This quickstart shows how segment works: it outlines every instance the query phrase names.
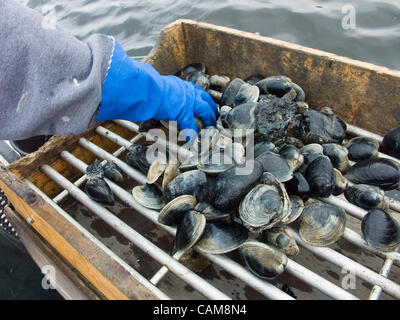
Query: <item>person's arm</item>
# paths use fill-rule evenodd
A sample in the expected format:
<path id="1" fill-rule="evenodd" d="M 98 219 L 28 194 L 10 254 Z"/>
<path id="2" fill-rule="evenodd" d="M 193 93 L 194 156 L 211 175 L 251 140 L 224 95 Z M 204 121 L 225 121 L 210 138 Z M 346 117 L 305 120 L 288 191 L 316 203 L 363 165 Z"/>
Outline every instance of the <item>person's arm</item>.
<path id="1" fill-rule="evenodd" d="M 160 120 L 176 120 L 181 128 L 197 129 L 194 124 L 194 115 L 200 117 L 206 125 L 214 125 L 217 112 L 216 106 L 207 93 L 192 84 L 172 76 L 160 76 L 154 68 L 147 64 L 138 62 L 128 57 L 116 40 L 112 37 L 101 35 L 93 35 L 84 43 L 60 29 L 49 29 L 41 14 L 14 1 L 8 0 L 0 3 L 0 139 L 21 139 L 40 134 L 78 134 L 88 129 L 92 122 L 115 119 L 125 119 L 135 121 L 144 121 L 152 118 Z"/>

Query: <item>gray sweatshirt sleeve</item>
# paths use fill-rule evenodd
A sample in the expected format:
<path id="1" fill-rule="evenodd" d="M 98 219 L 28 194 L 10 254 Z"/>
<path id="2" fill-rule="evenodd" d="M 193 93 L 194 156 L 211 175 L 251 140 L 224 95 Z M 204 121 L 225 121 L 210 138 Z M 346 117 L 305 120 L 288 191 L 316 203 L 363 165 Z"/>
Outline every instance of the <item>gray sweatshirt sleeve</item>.
<path id="1" fill-rule="evenodd" d="M 101 100 L 101 91 L 110 63 L 114 47 L 114 38 L 103 35 L 92 35 L 85 43 L 79 40 L 58 28 L 49 28 L 43 21 L 43 16 L 38 12 L 19 4 L 13 0 L 0 0 L 0 139 L 21 139 L 36 135 L 47 134 L 61 134 L 70 135 L 84 132 L 95 120 Z"/>

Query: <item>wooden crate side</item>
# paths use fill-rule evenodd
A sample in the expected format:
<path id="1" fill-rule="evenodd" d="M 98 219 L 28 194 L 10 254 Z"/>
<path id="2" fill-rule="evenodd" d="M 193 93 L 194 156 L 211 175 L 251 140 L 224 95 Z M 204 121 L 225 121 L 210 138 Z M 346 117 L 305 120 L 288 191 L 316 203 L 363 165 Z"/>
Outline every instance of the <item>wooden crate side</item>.
<path id="1" fill-rule="evenodd" d="M 393 70 L 314 49 L 274 39 L 232 29 L 188 20 L 180 20 L 184 36 L 180 38 L 186 41 L 185 45 L 186 63 L 199 62 L 206 63 L 208 74 L 224 73 L 232 77 L 245 78 L 256 73 L 260 73 L 266 76 L 284 74 L 289 76 L 305 90 L 306 100 L 312 108 L 319 109 L 325 106 L 331 107 L 339 117 L 352 124 L 382 135 L 400 123 L 400 71 Z M 165 62 L 161 65 L 155 60 L 155 65 L 164 66 Z M 170 71 L 176 72 L 178 69 Z"/>
<path id="2" fill-rule="evenodd" d="M 123 267 L 97 247 L 97 245 L 84 235 L 72 224 L 63 217 L 37 194 L 4 167 L 0 165 L 0 187 L 5 193 L 9 200 L 24 219 L 31 221 L 31 226 L 85 278 L 102 294 L 108 299 L 115 299 L 119 300 L 128 299 L 158 299 L 149 289 L 144 287 L 127 271 Z"/>
<path id="3" fill-rule="evenodd" d="M 82 136 L 105 150 L 112 153 L 120 147 L 108 139 L 96 134 L 95 129 L 99 124 L 98 124 L 84 134 L 79 136 L 54 136 L 44 145 L 39 150 L 20 159 L 12 164 L 9 169 L 21 179 L 27 178 L 40 189 L 49 196 L 54 193 L 61 191 L 60 187 L 46 175 L 39 170 L 42 165 L 47 164 L 71 181 L 75 177 L 81 174 L 79 170 L 60 158 L 60 153 L 64 150 L 68 151 L 86 163 L 91 164 L 97 157 L 85 148 L 79 146 L 78 141 Z M 135 135 L 135 133 L 112 122 L 109 122 L 100 124 L 108 129 L 118 134 L 122 137 L 129 140 Z"/>

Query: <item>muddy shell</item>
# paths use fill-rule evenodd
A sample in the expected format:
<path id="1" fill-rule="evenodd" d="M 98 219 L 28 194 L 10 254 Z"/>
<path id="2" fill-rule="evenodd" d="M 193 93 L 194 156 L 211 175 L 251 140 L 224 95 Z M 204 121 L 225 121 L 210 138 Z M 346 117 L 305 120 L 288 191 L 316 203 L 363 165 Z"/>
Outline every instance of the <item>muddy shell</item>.
<path id="1" fill-rule="evenodd" d="M 261 155 L 257 157 L 257 160 L 261 162 L 264 172 L 268 172 L 272 174 L 281 182 L 285 182 L 290 180 L 293 176 L 293 169 L 289 165 L 287 161 L 278 154 L 269 151 L 265 151 Z"/>
<path id="2" fill-rule="evenodd" d="M 280 156 L 284 158 L 293 171 L 296 171 L 303 164 L 304 160 L 304 156 L 300 153 L 299 149 L 292 145 L 285 144 L 280 147 L 279 152 Z"/>
<path id="3" fill-rule="evenodd" d="M 337 144 L 331 143 L 327 144 L 322 145 L 323 149 L 323 154 L 327 156 L 330 160 L 333 166 L 337 169 L 342 173 L 346 173 L 348 169 L 349 165 L 348 151 L 346 147 Z"/>
<path id="4" fill-rule="evenodd" d="M 104 176 L 112 181 L 116 183 L 119 183 L 123 181 L 123 177 L 122 172 L 118 165 L 113 162 L 107 162 L 103 169 L 104 169 Z"/>
<path id="5" fill-rule="evenodd" d="M 244 83 L 239 89 L 234 99 L 233 107 L 234 106 L 235 107 L 242 104 L 249 102 L 257 102 L 259 97 L 259 90 L 257 86 L 249 85 L 251 84 Z"/>
<path id="6" fill-rule="evenodd" d="M 208 188 L 208 184 L 205 173 L 199 170 L 192 170 L 183 173 L 174 178 L 172 181 L 165 186 L 163 194 L 166 201 L 170 201 L 179 196 L 184 195 L 192 195 L 196 197 L 198 201 L 203 201 L 207 198 Z"/>
<path id="7" fill-rule="evenodd" d="M 294 235 L 292 231 L 286 227 L 277 227 L 273 228 L 263 231 L 263 239 L 272 245 L 276 247 L 282 251 L 288 256 L 296 256 L 299 252 L 299 248 L 296 242 Z"/>
<path id="8" fill-rule="evenodd" d="M 147 149 L 148 151 L 148 146 L 140 144 L 132 144 L 132 145 L 128 147 L 128 152 L 126 155 L 126 162 L 132 167 L 138 170 L 147 175 L 147 173 L 150 167 L 150 163 L 148 161 L 146 157 Z"/>
<path id="9" fill-rule="evenodd" d="M 205 202 L 199 202 L 195 207 L 195 211 L 202 213 L 206 218 L 207 221 L 212 221 L 224 219 L 229 217 L 231 215 L 227 212 L 223 212 L 212 207 L 209 203 Z"/>
<path id="10" fill-rule="evenodd" d="M 86 181 L 85 188 L 86 192 L 91 199 L 97 202 L 108 205 L 114 205 L 115 201 L 114 200 L 114 196 L 111 189 L 105 180 L 101 178 L 93 177 L 95 178 L 90 178 Z"/>
<path id="11" fill-rule="evenodd" d="M 201 88 L 206 91 L 209 89 L 210 85 L 210 81 L 209 76 L 200 71 L 194 71 L 187 74 L 186 74 L 184 79 L 187 81 L 193 82 L 194 83 Z"/>
<path id="12" fill-rule="evenodd" d="M 346 198 L 349 202 L 367 210 L 377 207 L 385 210 L 389 210 L 389 204 L 387 198 L 386 198 L 383 190 L 376 186 L 372 186 L 364 184 L 356 184 L 351 186 L 350 186 L 345 190 L 344 194 Z"/>
<path id="13" fill-rule="evenodd" d="M 245 82 L 242 80 L 238 78 L 236 78 L 231 81 L 224 91 L 221 98 L 220 102 L 220 106 L 228 106 L 233 107 L 234 105 L 234 100 L 240 88 Z"/>

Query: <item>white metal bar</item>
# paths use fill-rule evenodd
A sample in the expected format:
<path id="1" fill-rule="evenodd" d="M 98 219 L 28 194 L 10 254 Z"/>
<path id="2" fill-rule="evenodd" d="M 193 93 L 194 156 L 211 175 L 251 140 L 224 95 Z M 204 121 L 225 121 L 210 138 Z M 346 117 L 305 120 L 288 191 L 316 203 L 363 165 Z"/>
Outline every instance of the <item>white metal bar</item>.
<path id="1" fill-rule="evenodd" d="M 145 184 L 147 180 L 139 171 L 133 168 L 118 158 L 107 152 L 93 143 L 84 138 L 80 138 L 82 139 L 79 139 L 79 144 L 83 147 L 97 156 L 104 159 L 108 161 L 114 161 L 121 169 L 123 171 L 132 178 L 142 184 Z"/>
<path id="2" fill-rule="evenodd" d="M 288 262 L 285 270 L 293 274 L 297 277 L 302 280 L 306 278 L 307 279 L 307 283 L 311 285 L 318 290 L 327 295 L 333 298 L 340 300 L 360 300 L 357 297 L 337 286 L 331 282 L 320 276 L 296 262 L 288 258 Z"/>
<path id="3" fill-rule="evenodd" d="M 267 297 L 272 299 L 285 300 L 291 300 L 293 298 L 271 284 L 258 278 L 242 266 L 230 259 L 221 255 L 211 255 L 198 252 L 201 254 L 235 276 L 244 281 L 249 285 Z M 159 223 L 157 220 L 159 212 L 144 207 L 137 203 L 132 196 L 132 195 L 125 190 L 114 183 L 110 183 L 110 186 L 114 194 L 118 196 L 122 201 L 136 210 L 154 223 L 173 235 L 175 235 L 175 228 L 170 227 Z M 67 161 L 84 173 L 87 165 L 83 162 L 65 150 L 61 155 L 63 159 Z"/>
<path id="4" fill-rule="evenodd" d="M 309 251 L 343 268 L 345 268 L 371 284 L 378 285 L 386 292 L 391 295 L 399 299 L 400 299 L 400 286 L 392 281 L 384 277 L 364 266 L 341 254 L 330 248 L 326 247 L 317 247 L 309 245 L 302 240 L 297 231 L 292 229 L 296 239 L 297 243 Z"/>
<path id="5" fill-rule="evenodd" d="M 350 124 L 346 123 L 347 128 L 347 132 L 353 135 L 357 136 L 361 136 L 371 138 L 379 142 L 380 143 L 382 143 L 383 139 L 383 137 L 379 135 L 373 133 L 358 127 L 354 126 Z"/>
<path id="6" fill-rule="evenodd" d="M 100 241 L 94 236 L 86 229 L 74 219 L 65 211 L 53 201 L 44 193 L 32 183 L 27 179 L 23 181 L 32 189 L 38 194 L 51 206 L 65 219 L 73 225 L 84 235 L 91 241 L 99 248 L 114 260 L 136 279 L 139 283 L 147 288 L 157 296 L 161 299 L 166 300 L 171 299 L 166 294 L 152 284 L 145 278 L 119 257 L 111 250 Z"/>
<path id="7" fill-rule="evenodd" d="M 166 266 L 162 266 L 159 270 L 150 280 L 151 283 L 155 285 L 157 285 L 168 272 L 169 271 L 167 267 Z M 184 252 L 178 252 L 174 254 L 173 257 L 174 258 L 179 261 L 181 257 L 186 253 Z"/>
<path id="8" fill-rule="evenodd" d="M 386 259 L 381 270 L 379 274 L 385 277 L 387 277 L 393 264 L 393 261 L 390 259 Z M 376 285 L 375 284 L 371 291 L 369 298 L 371 300 L 378 300 L 380 295 L 382 291 L 382 288 Z"/>
<path id="9" fill-rule="evenodd" d="M 51 178 L 58 184 L 69 191 L 72 196 L 87 207 L 91 211 L 98 216 L 105 222 L 120 233 L 146 253 L 158 262 L 167 266 L 169 270 L 196 289 L 205 296 L 211 299 L 218 299 L 225 300 L 231 298 L 213 286 L 174 259 L 143 236 L 134 230 L 104 207 L 93 201 L 82 191 L 68 180 L 48 165 L 41 166 L 43 172 Z M 115 184 L 106 178 L 107 183 L 111 186 Z"/>

